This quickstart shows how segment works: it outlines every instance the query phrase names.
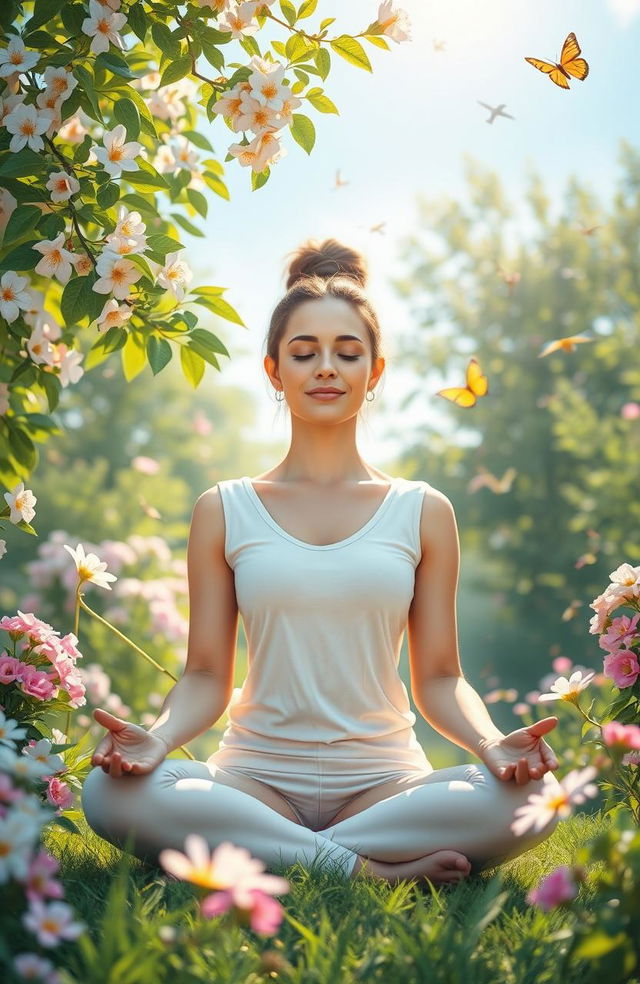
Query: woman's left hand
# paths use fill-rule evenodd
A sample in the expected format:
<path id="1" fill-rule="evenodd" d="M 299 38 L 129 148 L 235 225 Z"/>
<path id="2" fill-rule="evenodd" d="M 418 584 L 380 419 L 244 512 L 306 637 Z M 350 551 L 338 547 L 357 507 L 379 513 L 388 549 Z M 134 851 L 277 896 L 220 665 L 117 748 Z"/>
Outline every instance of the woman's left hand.
<path id="1" fill-rule="evenodd" d="M 525 784 L 531 779 L 540 779 L 546 772 L 558 768 L 558 762 L 554 753 L 542 736 L 557 725 L 559 719 L 553 715 L 528 726 L 518 729 L 500 738 L 488 739 L 482 743 L 477 753 L 481 759 L 499 779 L 508 780 L 514 777 L 518 784 Z"/>

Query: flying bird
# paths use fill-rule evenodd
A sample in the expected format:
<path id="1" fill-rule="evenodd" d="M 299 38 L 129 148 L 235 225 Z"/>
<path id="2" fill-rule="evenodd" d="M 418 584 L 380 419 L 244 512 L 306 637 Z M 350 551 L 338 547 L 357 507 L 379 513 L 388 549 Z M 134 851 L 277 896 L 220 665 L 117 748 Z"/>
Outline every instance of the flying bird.
<path id="1" fill-rule="evenodd" d="M 542 352 L 539 353 L 538 357 L 544 357 L 555 351 L 561 350 L 568 352 L 574 351 L 576 344 L 581 343 L 591 342 L 595 339 L 582 335 L 573 335 L 550 341 L 545 347 Z"/>
<path id="2" fill-rule="evenodd" d="M 339 168 L 336 172 L 335 183 L 333 190 L 335 190 L 342 186 L 346 185 L 350 182 L 341 178 Z"/>
<path id="3" fill-rule="evenodd" d="M 433 39 L 432 43 L 434 51 L 445 51 L 445 40 L 439 40 Z"/>
<path id="4" fill-rule="evenodd" d="M 494 107 L 477 99 L 477 103 L 490 111 L 490 115 L 486 122 L 492 124 L 497 116 L 502 116 L 511 119 L 515 119 L 515 117 L 508 113 L 504 112 L 506 104 L 500 104 Z"/>
<path id="5" fill-rule="evenodd" d="M 503 474 L 502 478 L 499 478 L 482 466 L 480 470 L 470 481 L 468 487 L 470 492 L 474 492 L 484 486 L 488 487 L 496 494 L 503 494 L 510 491 L 513 481 L 517 474 L 517 470 L 513 466 L 509 466 Z"/>
<path id="6" fill-rule="evenodd" d="M 508 272 L 498 265 L 497 271 L 500 276 L 508 287 L 509 296 L 511 295 L 514 287 L 521 279 L 521 273 L 517 271 Z"/>
<path id="7" fill-rule="evenodd" d="M 554 63 L 530 57 L 524 57 L 526 61 L 542 72 L 549 75 L 550 79 L 558 86 L 565 89 L 570 89 L 568 81 L 572 76 L 579 80 L 583 80 L 588 76 L 589 66 L 584 58 L 578 57 L 581 53 L 581 49 L 577 41 L 575 33 L 571 32 L 564 41 L 559 62 Z"/>
<path id="8" fill-rule="evenodd" d="M 384 232 L 384 227 L 386 224 L 386 220 L 384 220 L 371 226 L 370 227 L 369 232 L 380 232 L 382 235 Z"/>
<path id="9" fill-rule="evenodd" d="M 599 225 L 595 225 L 586 227 L 583 225 L 579 226 L 579 230 L 582 234 L 586 236 L 590 236 L 597 230 L 602 227 Z"/>

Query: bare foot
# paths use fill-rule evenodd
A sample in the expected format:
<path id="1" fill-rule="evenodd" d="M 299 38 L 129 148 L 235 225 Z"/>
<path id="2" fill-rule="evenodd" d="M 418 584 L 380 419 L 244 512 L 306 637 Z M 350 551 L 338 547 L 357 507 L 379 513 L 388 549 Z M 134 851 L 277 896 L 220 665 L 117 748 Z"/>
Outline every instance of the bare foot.
<path id="1" fill-rule="evenodd" d="M 428 877 L 433 884 L 454 884 L 467 877 L 471 869 L 471 864 L 464 854 L 453 850 L 440 850 L 410 861 L 397 863 L 382 862 L 359 856 L 350 877 L 356 877 L 361 870 L 363 875 L 372 874 L 382 878 L 394 885 L 403 880 Z"/>

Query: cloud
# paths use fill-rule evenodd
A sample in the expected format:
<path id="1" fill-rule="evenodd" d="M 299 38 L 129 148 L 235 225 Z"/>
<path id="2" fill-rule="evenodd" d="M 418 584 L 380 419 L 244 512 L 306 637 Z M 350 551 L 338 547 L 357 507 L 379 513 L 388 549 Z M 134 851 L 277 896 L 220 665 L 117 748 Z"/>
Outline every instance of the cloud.
<path id="1" fill-rule="evenodd" d="M 640 0 L 608 0 L 608 4 L 617 21 L 624 26 L 628 25 L 636 16 L 640 15 Z"/>

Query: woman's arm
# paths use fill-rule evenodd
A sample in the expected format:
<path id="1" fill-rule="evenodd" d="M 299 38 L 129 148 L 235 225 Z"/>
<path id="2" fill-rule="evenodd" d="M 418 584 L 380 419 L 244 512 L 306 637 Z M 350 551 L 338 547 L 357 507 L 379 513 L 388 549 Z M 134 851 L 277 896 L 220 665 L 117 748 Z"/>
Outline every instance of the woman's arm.
<path id="1" fill-rule="evenodd" d="M 202 494 L 195 503 L 191 520 L 187 553 L 189 593 L 189 628 L 186 665 L 183 674 L 166 696 L 158 718 L 147 730 L 163 738 L 171 750 L 187 742 L 210 728 L 222 715 L 232 696 L 238 624 L 238 613 L 233 572 L 226 562 L 224 554 L 225 532 L 224 514 L 219 489 L 215 486 Z"/>
<path id="2" fill-rule="evenodd" d="M 504 735 L 492 720 L 481 698 L 465 677 L 460 663 L 457 633 L 456 602 L 460 560 L 459 539 L 454 509 L 448 497 L 438 490 L 425 490 L 420 525 L 422 557 L 416 569 L 415 589 L 408 620 L 408 641 L 412 696 L 416 706 L 425 719 L 443 736 L 476 755 L 484 741 Z"/>

